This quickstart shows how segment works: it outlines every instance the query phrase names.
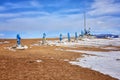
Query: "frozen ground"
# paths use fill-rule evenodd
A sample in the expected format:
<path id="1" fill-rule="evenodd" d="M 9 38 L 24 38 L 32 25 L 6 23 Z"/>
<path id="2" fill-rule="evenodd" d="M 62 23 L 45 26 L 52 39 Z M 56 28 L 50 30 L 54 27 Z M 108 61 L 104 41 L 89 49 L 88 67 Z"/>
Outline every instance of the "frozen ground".
<path id="1" fill-rule="evenodd" d="M 87 51 L 73 50 L 69 50 L 67 51 L 78 52 L 87 53 L 83 55 L 85 57 L 81 59 L 82 58 L 78 58 L 77 61 L 71 62 L 70 63 L 75 65 L 79 65 L 84 67 L 91 68 L 93 70 L 99 71 L 100 72 L 111 76 L 119 79 L 120 80 L 120 48 L 119 50 L 120 44 L 120 38 L 104 39 L 98 39 L 96 38 L 92 39 L 84 38 L 81 40 L 76 41 L 78 42 L 74 42 L 74 39 L 70 42 L 67 41 L 67 39 L 63 39 L 61 43 L 59 40 L 57 40 L 47 41 L 47 45 L 54 46 L 52 45 L 59 46 L 72 47 L 83 46 L 87 46 L 91 47 L 93 46 L 98 47 L 103 49 L 107 49 L 110 50 L 110 51 L 111 52 L 103 52 Z M 86 54 L 90 54 L 91 55 L 86 55 Z M 118 48 L 115 46 L 119 46 Z M 67 61 L 69 60 L 64 60 Z M 115 51 L 113 50 L 115 50 L 117 51 Z M 111 50 L 112 50 L 114 51 L 112 51 Z"/>
<path id="2" fill-rule="evenodd" d="M 103 49 L 112 50 L 117 50 L 117 51 L 101 52 L 89 51 L 73 50 L 68 50 L 66 51 L 78 52 L 87 53 L 83 55 L 85 57 L 81 59 L 82 58 L 79 58 L 75 61 L 71 61 L 70 63 L 75 65 L 79 65 L 83 67 L 92 68 L 90 69 L 98 71 L 100 72 L 111 76 L 119 79 L 120 80 L 120 49 L 114 46 L 120 46 L 120 38 L 106 39 L 89 39 L 85 38 L 81 40 L 80 40 L 77 42 L 67 42 L 67 39 L 62 39 L 64 40 L 60 43 L 57 42 L 59 41 L 48 41 L 49 45 L 63 46 L 70 47 L 81 46 L 79 45 L 87 46 L 91 46 L 89 47 L 93 46 L 98 47 Z M 90 54 L 91 55 L 86 55 L 86 54 Z"/>
<path id="3" fill-rule="evenodd" d="M 8 41 L 4 41 L 0 42 L 0 44 L 6 44 L 11 42 Z"/>
<path id="4" fill-rule="evenodd" d="M 72 50 L 67 50 L 69 51 L 76 52 L 80 52 L 89 54 L 91 55 L 84 55 L 86 54 L 82 55 L 85 57 L 81 59 L 82 58 L 78 58 L 77 61 L 73 62 L 70 62 L 71 64 L 78 65 L 85 67 L 90 68 L 93 70 L 99 71 L 100 72 L 111 76 L 116 78 L 120 79 L 120 51 L 117 50 L 120 50 L 119 48 L 115 47 L 116 46 L 120 46 L 120 38 L 106 39 L 89 39 L 85 38 L 81 40 L 80 40 L 77 42 L 67 42 L 67 39 L 62 39 L 64 40 L 60 43 L 59 44 L 57 40 L 55 41 L 48 41 L 49 45 L 63 46 L 70 47 L 81 46 L 79 45 L 87 46 L 91 46 L 89 47 L 93 46 L 98 47 L 109 50 L 116 50 L 118 51 L 102 52 L 88 51 Z M 112 46 L 110 47 L 104 47 L 106 46 Z"/>
<path id="5" fill-rule="evenodd" d="M 87 51 L 73 50 L 67 50 L 69 51 L 76 52 L 80 52 L 89 54 L 93 54 L 91 55 L 82 55 L 85 57 L 81 59 L 82 58 L 78 58 L 77 61 L 71 61 L 70 63 L 74 65 L 81 65 L 79 66 L 90 68 L 90 69 L 98 71 L 102 73 L 107 74 L 111 76 L 119 79 L 120 80 L 120 51 L 115 51 L 105 52 L 101 52 Z"/>
<path id="6" fill-rule="evenodd" d="M 120 38 L 104 39 L 99 39 L 93 38 L 95 39 L 89 39 L 85 38 L 81 40 L 79 40 L 76 42 L 75 43 L 73 39 L 73 42 L 68 42 L 67 39 L 63 39 L 61 43 L 57 40 L 53 41 L 47 41 L 49 45 L 63 46 L 70 47 L 82 45 L 85 46 L 83 45 L 88 46 L 94 46 L 98 47 L 109 46 L 120 46 Z"/>

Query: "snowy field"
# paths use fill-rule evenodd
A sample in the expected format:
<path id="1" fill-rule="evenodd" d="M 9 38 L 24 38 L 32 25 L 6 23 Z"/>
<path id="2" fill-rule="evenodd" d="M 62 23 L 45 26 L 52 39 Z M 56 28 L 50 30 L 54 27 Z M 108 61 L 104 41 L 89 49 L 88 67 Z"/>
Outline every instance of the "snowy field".
<path id="1" fill-rule="evenodd" d="M 90 69 L 98 71 L 104 74 L 107 74 L 111 76 L 119 79 L 120 80 L 120 51 L 115 51 L 105 52 L 101 52 L 87 51 L 72 50 L 67 50 L 69 51 L 76 52 L 80 52 L 88 54 L 93 54 L 91 55 L 83 55 L 84 57 L 82 59 L 80 58 L 77 59 L 77 61 L 71 61 L 70 63 L 74 65 L 78 65 L 84 67 L 90 68 Z"/>
<path id="2" fill-rule="evenodd" d="M 104 39 L 95 39 L 97 38 L 92 39 L 84 38 L 84 39 L 76 41 L 75 43 L 74 40 L 72 42 L 68 42 L 67 39 L 63 39 L 61 43 L 57 40 L 52 41 L 48 41 L 46 42 L 50 45 L 63 46 L 70 47 L 82 45 L 85 46 L 94 46 L 98 47 L 109 46 L 120 46 L 120 38 Z"/>
<path id="3" fill-rule="evenodd" d="M 82 55 L 84 56 L 83 58 L 79 58 L 75 61 L 71 61 L 70 63 L 74 65 L 78 65 L 84 67 L 90 68 L 90 69 L 98 71 L 104 74 L 106 74 L 116 78 L 120 80 L 120 49 L 116 47 L 119 46 L 120 46 L 120 38 L 106 39 L 89 39 L 85 38 L 85 39 L 80 40 L 77 42 L 67 42 L 67 39 L 65 39 L 61 42 L 63 43 L 58 43 L 58 41 L 51 41 L 47 42 L 50 44 L 48 45 L 64 46 L 69 47 L 82 46 L 80 45 L 92 47 L 93 46 L 98 47 L 104 49 L 110 50 L 109 52 L 105 52 L 101 51 L 102 52 L 98 51 L 100 52 L 94 51 L 89 51 L 73 50 L 68 50 L 66 51 L 75 52 L 85 53 L 87 54 Z M 110 47 L 105 47 L 107 46 L 112 46 Z M 85 55 L 88 54 L 90 55 Z M 112 50 L 114 51 L 111 51 Z"/>
<path id="4" fill-rule="evenodd" d="M 86 46 L 90 47 L 95 46 L 93 47 L 98 47 L 100 48 L 109 50 L 109 52 L 105 52 L 101 51 L 102 52 L 98 51 L 100 52 L 95 51 L 91 51 L 75 50 L 65 50 L 67 51 L 74 52 L 87 53 L 81 56 L 85 56 L 83 58 L 79 58 L 75 61 L 70 61 L 70 63 L 74 65 L 78 65 L 84 67 L 90 68 L 90 69 L 98 71 L 104 74 L 106 74 L 119 79 L 120 80 L 120 48 L 119 50 L 120 44 L 120 38 L 104 39 L 95 39 L 97 38 L 91 39 L 84 38 L 81 40 L 77 40 L 79 41 L 74 42 L 74 40 L 73 40 L 70 42 L 69 43 L 67 39 L 63 39 L 61 43 L 59 40 L 49 40 L 47 41 L 47 45 L 53 46 L 53 45 L 57 46 L 72 47 L 76 47 L 83 46 L 88 47 Z M 41 46 L 38 44 L 34 44 L 31 46 Z M 37 62 L 42 62 L 39 60 L 37 60 Z M 8 43 L 9 42 L 4 42 L 4 43 Z M 3 43 L 2 41 L 1 44 L 3 44 Z M 58 50 L 60 49 L 55 49 Z M 88 54 L 90 55 L 85 55 Z M 67 61 L 69 60 L 64 60 Z M 64 51 L 63 49 L 62 51 Z"/>

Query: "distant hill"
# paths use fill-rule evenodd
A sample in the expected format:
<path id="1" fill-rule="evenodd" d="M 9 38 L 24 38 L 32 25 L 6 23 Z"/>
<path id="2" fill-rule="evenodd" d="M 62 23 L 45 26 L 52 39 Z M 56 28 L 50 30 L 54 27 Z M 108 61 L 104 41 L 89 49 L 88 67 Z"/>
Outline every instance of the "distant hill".
<path id="1" fill-rule="evenodd" d="M 119 38 L 119 35 L 109 34 L 99 34 L 97 35 L 93 35 L 96 36 L 98 38 Z"/>

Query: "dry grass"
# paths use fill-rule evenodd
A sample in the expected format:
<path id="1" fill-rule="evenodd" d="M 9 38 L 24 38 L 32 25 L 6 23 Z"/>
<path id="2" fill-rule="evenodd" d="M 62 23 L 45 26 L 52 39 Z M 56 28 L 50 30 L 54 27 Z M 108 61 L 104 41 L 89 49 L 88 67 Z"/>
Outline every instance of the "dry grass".
<path id="1" fill-rule="evenodd" d="M 88 68 L 84 68 L 77 66 L 69 64 L 67 61 L 64 61 L 65 59 L 70 60 L 74 60 L 79 57 L 81 57 L 82 53 L 67 52 L 63 51 L 56 50 L 54 49 L 60 48 L 64 49 L 68 49 L 70 48 L 52 46 L 33 46 L 33 47 L 26 50 L 22 50 L 10 51 L 8 49 L 4 49 L 4 47 L 10 46 L 14 45 L 16 41 L 14 40 L 7 40 L 11 42 L 8 44 L 0 44 L 0 80 L 118 80 L 116 79 L 111 77 L 89 69 Z M 26 39 L 22 40 L 22 44 L 24 44 L 29 46 L 34 43 L 35 43 L 40 40 L 38 39 L 33 39 L 29 40 Z M 94 48 L 92 48 L 80 47 L 75 49 L 93 50 L 97 50 L 98 51 L 102 49 Z M 42 62 L 36 62 L 36 60 L 42 60 Z"/>

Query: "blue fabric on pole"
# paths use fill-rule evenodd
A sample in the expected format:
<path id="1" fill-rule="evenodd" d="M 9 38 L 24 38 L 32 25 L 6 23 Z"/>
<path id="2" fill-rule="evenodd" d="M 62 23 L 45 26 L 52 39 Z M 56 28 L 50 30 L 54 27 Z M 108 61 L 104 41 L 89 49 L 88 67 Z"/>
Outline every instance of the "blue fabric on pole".
<path id="1" fill-rule="evenodd" d="M 21 43 L 21 38 L 19 34 L 17 34 L 17 44 L 20 45 Z"/>
<path id="2" fill-rule="evenodd" d="M 75 33 L 75 39 L 77 39 L 78 38 L 77 33 L 76 31 Z"/>
<path id="3" fill-rule="evenodd" d="M 44 32 L 43 34 L 43 38 L 46 38 L 46 34 Z"/>
<path id="4" fill-rule="evenodd" d="M 62 34 L 60 34 L 60 38 L 59 38 L 61 42 L 62 40 Z"/>
<path id="5" fill-rule="evenodd" d="M 70 43 L 70 33 L 68 33 L 68 40 Z"/>
<path id="6" fill-rule="evenodd" d="M 81 30 L 81 34 L 83 37 L 84 33 L 83 30 Z"/>

